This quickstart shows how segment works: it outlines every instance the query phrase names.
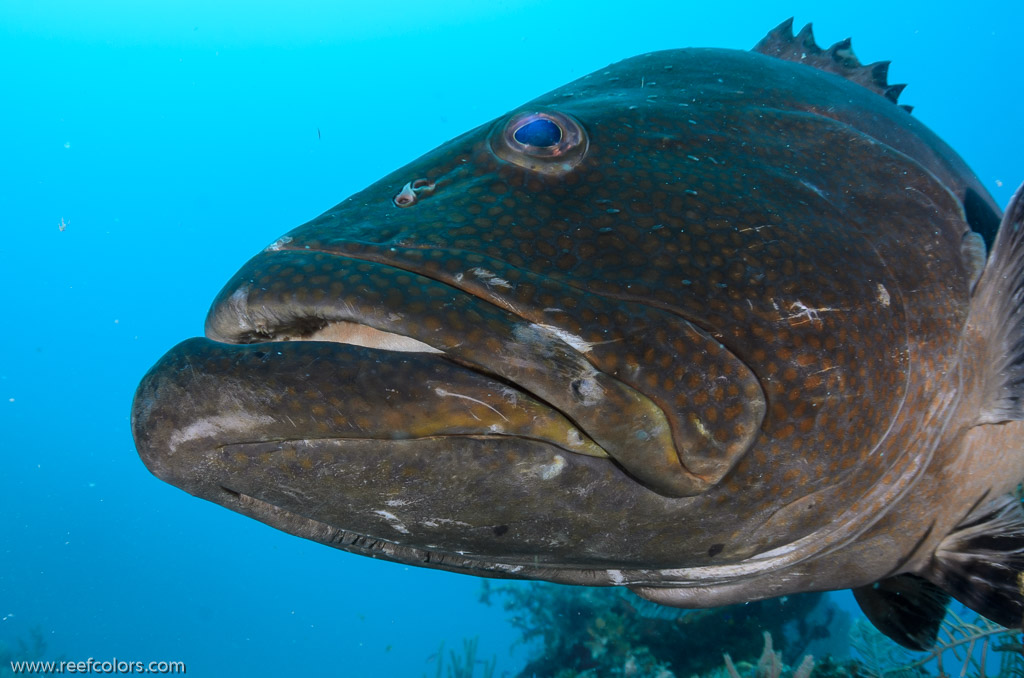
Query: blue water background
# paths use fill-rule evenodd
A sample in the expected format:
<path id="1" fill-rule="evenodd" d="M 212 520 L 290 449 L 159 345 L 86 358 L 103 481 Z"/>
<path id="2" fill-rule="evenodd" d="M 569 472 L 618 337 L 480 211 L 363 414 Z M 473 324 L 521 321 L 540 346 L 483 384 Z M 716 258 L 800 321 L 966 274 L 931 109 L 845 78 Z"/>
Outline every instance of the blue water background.
<path id="1" fill-rule="evenodd" d="M 41 627 L 53 653 L 76 659 L 184 660 L 195 676 L 434 675 L 426 660 L 443 639 L 450 647 L 479 634 L 482 653 L 513 671 L 523 658 L 508 651 L 515 637 L 500 610 L 478 605 L 479 580 L 360 558 L 292 537 L 181 492 L 151 477 L 136 456 L 127 423 L 131 396 L 140 377 L 163 352 L 185 337 L 197 335 L 214 294 L 248 258 L 280 235 L 440 143 L 581 75 L 639 52 L 686 46 L 749 48 L 784 17 L 813 22 L 822 45 L 851 35 L 861 60 L 892 59 L 891 81 L 911 83 L 902 100 L 964 156 L 1001 205 L 1024 177 L 1019 32 L 1024 22 L 1022 3 L 865 2 L 855 3 L 530 2 L 213 2 L 3 0 L 0 4 L 0 569 L 0 643 Z"/>

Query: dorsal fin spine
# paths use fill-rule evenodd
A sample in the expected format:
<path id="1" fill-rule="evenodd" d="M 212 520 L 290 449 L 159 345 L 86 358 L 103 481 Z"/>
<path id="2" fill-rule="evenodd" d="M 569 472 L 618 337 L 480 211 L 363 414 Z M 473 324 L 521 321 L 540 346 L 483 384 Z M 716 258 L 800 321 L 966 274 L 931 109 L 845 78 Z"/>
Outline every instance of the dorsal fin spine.
<path id="1" fill-rule="evenodd" d="M 880 61 L 865 65 L 860 62 L 854 53 L 850 37 L 839 41 L 826 50 L 818 46 L 813 35 L 812 24 L 808 23 L 794 36 L 792 31 L 793 19 L 789 18 L 767 34 L 752 50 L 756 52 L 784 60 L 805 64 L 842 77 L 882 96 L 895 103 L 906 85 L 900 84 L 889 84 L 887 80 L 890 61 Z M 900 106 L 909 112 L 910 107 Z"/>

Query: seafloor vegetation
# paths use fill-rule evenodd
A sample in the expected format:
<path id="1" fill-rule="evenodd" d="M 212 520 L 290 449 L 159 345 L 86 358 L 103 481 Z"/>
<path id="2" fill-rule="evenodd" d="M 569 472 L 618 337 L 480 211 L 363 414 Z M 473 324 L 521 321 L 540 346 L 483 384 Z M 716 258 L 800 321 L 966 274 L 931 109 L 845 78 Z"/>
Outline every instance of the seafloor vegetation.
<path id="1" fill-rule="evenodd" d="M 709 610 L 677 610 L 649 604 L 619 589 L 579 588 L 546 584 L 489 586 L 485 583 L 481 599 L 490 605 L 499 599 L 532 654 L 518 676 L 533 678 L 844 678 L 1024 678 L 1024 636 L 977 617 L 968 621 L 951 611 L 943 624 L 936 649 L 926 653 L 904 650 L 861 619 L 851 625 L 847 615 L 822 594 L 809 594 Z M 437 678 L 493 678 L 497 659 L 478 659 L 476 638 L 463 642 L 462 652 L 444 648 L 432 658 Z"/>

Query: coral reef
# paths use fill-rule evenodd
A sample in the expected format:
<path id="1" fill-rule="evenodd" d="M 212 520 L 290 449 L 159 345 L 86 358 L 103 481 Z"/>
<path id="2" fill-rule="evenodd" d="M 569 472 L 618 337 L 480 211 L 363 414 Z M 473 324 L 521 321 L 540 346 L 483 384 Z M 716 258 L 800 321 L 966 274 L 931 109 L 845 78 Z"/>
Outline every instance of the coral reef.
<path id="1" fill-rule="evenodd" d="M 764 634 L 764 648 L 757 665 L 747 674 L 752 678 L 780 678 L 785 668 L 780 655 L 773 650 L 773 643 L 771 634 L 767 630 Z M 806 655 L 801 662 L 797 669 L 792 672 L 792 678 L 810 678 L 814 665 L 814 658 L 810 655 Z M 724 656 L 726 668 L 730 678 L 743 678 L 727 652 Z"/>
<path id="2" fill-rule="evenodd" d="M 446 660 L 444 641 L 441 642 L 438 652 L 427 660 L 437 660 L 436 678 L 494 678 L 497 661 L 496 656 L 489 660 L 478 660 L 476 656 L 479 637 L 474 637 L 469 639 L 463 639 L 463 649 L 461 653 L 449 649 L 448 664 Z M 479 666 L 480 670 L 479 676 L 476 672 Z"/>
<path id="3" fill-rule="evenodd" d="M 940 630 L 938 645 L 928 653 L 912 652 L 893 643 L 862 618 L 854 624 L 844 645 L 853 651 L 851 659 L 826 656 L 817 660 L 805 655 L 808 646 L 838 626 L 830 622 L 840 613 L 830 601 L 816 594 L 708 610 L 681 610 L 648 604 L 619 589 L 580 588 L 540 583 L 491 586 L 485 583 L 482 600 L 491 605 L 491 597 L 500 597 L 513 625 L 534 652 L 518 676 L 565 678 L 631 677 L 636 678 L 934 678 L 1024 678 L 1024 636 L 979 617 L 969 622 L 951 610 Z M 784 651 L 777 653 L 772 638 L 778 640 Z M 815 608 L 820 620 L 812 623 Z M 473 676 L 472 672 L 450 676 Z"/>
<path id="4" fill-rule="evenodd" d="M 969 676 L 973 678 L 1024 678 L 1024 639 L 1020 631 L 1005 628 L 978 616 L 971 623 L 964 620 L 952 609 L 942 623 L 936 647 L 925 653 L 908 651 L 888 639 L 863 620 L 858 620 L 852 629 L 850 642 L 864 678 L 918 678 L 922 676 Z"/>
<path id="5" fill-rule="evenodd" d="M 723 651 L 745 663 L 763 655 L 760 640 L 764 631 L 784 641 L 781 661 L 795 662 L 813 640 L 827 636 L 830 621 L 841 612 L 819 594 L 808 594 L 707 610 L 681 610 L 653 605 L 619 589 L 571 587 L 545 583 L 485 586 L 482 600 L 489 603 L 491 596 L 500 596 L 513 624 L 521 633 L 521 642 L 536 645 L 538 650 L 519 675 L 524 676 L 574 678 L 595 676 L 668 677 L 707 674 L 721 669 Z M 809 615 L 818 605 L 827 606 L 823 621 L 809 622 Z"/>

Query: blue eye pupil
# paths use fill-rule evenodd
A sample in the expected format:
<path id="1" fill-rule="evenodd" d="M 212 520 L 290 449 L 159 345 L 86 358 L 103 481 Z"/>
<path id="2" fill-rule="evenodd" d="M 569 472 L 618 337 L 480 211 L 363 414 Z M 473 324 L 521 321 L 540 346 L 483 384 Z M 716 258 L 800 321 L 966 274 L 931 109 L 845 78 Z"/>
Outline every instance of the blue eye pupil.
<path id="1" fill-rule="evenodd" d="M 536 147 L 548 147 L 557 145 L 561 141 L 562 135 L 560 127 L 549 119 L 539 118 L 520 126 L 514 133 L 515 140 L 521 144 Z"/>

